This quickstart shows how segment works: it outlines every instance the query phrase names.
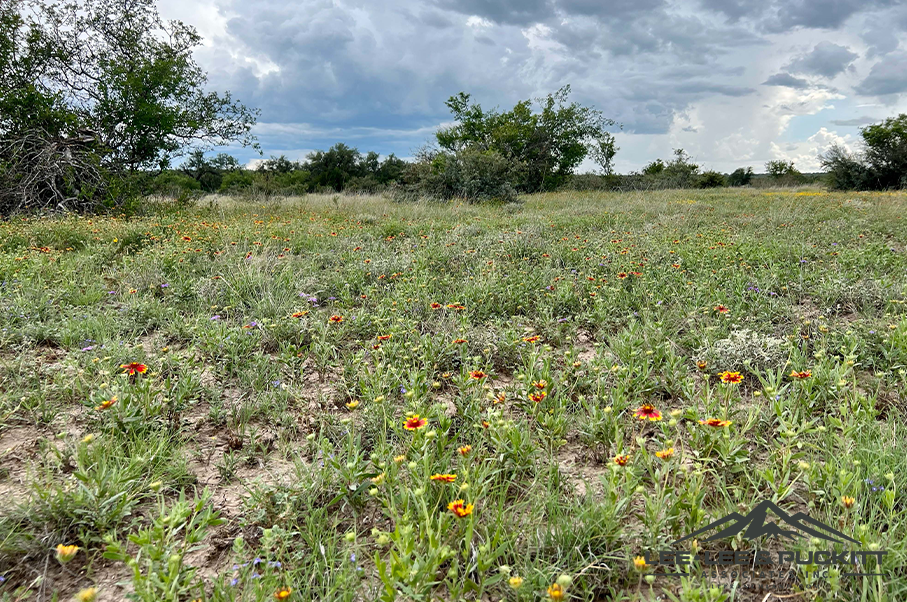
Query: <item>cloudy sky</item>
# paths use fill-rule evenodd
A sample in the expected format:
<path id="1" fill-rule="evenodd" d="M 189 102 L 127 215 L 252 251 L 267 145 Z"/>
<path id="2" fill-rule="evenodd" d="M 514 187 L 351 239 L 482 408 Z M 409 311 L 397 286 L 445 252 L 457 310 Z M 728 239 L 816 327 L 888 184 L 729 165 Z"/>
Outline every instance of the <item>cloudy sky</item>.
<path id="1" fill-rule="evenodd" d="M 443 101 L 462 89 L 485 107 L 510 108 L 518 100 L 539 97 L 570 83 L 574 100 L 595 106 L 624 126 L 618 134 L 617 170 L 637 170 L 656 157 L 669 158 L 673 148 L 684 148 L 703 166 L 726 172 L 750 164 L 759 172 L 770 159 L 791 159 L 804 172 L 818 169 L 817 155 L 835 141 L 854 148 L 861 126 L 907 110 L 907 21 L 907 3 L 895 0 L 256 0 L 158 0 L 161 16 L 194 25 L 206 39 L 195 55 L 217 90 L 229 89 L 244 103 L 262 109 L 257 131 L 265 156 L 282 153 L 296 160 L 341 140 L 360 149 L 408 157 L 450 118 Z M 253 150 L 230 149 L 244 161 L 255 159 Z"/>

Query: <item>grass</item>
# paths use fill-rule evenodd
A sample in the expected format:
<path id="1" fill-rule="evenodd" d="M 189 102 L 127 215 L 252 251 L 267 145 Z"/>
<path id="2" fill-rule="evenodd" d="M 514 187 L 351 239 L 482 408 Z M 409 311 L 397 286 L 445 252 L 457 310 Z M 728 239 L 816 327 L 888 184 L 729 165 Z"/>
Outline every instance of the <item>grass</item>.
<path id="1" fill-rule="evenodd" d="M 65 599 L 94 586 L 99 600 L 174 600 L 461 600 L 768 600 L 772 593 L 800 599 L 902 600 L 907 594 L 903 429 L 907 358 L 907 250 L 907 195 L 722 189 L 649 193 L 561 193 L 527 197 L 520 205 L 399 204 L 377 197 L 310 196 L 259 204 L 221 198 L 191 209 L 164 209 L 139 217 L 16 218 L 0 224 L 0 520 L 0 600 Z M 664 567 L 634 566 L 633 557 L 671 548 L 671 542 L 735 511 L 744 516 L 765 499 L 829 525 L 860 542 L 856 549 L 889 552 L 864 567 L 883 576 L 849 577 L 844 568 L 801 564 L 779 582 L 729 579 L 695 563 L 683 580 L 664 576 Z M 697 546 L 711 550 L 826 550 L 829 544 L 814 538 L 751 540 L 740 535 Z M 57 558 L 58 544 L 79 546 L 73 559 Z M 638 409 L 649 404 L 661 420 L 639 420 Z M 719 372 L 741 372 L 738 384 L 722 384 Z M 121 366 L 137 362 L 148 370 L 130 375 Z"/>

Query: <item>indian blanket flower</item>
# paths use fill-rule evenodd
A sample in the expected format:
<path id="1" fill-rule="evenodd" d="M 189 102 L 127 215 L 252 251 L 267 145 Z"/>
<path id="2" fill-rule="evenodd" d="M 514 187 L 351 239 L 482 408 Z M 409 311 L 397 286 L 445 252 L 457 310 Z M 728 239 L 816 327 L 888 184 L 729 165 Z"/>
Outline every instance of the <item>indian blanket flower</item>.
<path id="1" fill-rule="evenodd" d="M 80 549 L 77 545 L 70 545 L 58 544 L 56 547 L 56 558 L 61 563 L 66 563 L 72 560 Z"/>
<path id="2" fill-rule="evenodd" d="M 143 374 L 147 371 L 147 365 L 137 362 L 132 362 L 120 366 L 128 375 Z"/>
<path id="3" fill-rule="evenodd" d="M 472 449 L 471 445 L 465 445 L 458 448 L 457 451 L 461 456 L 466 456 Z"/>
<path id="4" fill-rule="evenodd" d="M 277 591 L 274 595 L 275 599 L 280 600 L 285 600 L 289 598 L 292 592 L 292 589 L 288 587 L 284 587 Z"/>
<path id="5" fill-rule="evenodd" d="M 700 424 L 714 428 L 723 428 L 728 426 L 733 422 L 731 421 L 723 420 L 715 418 L 710 418 L 706 420 L 699 420 Z"/>
<path id="6" fill-rule="evenodd" d="M 412 414 L 414 415 L 409 416 L 404 423 L 404 429 L 411 431 L 415 431 L 422 428 L 426 426 L 427 422 L 427 419 L 417 414 Z"/>
<path id="7" fill-rule="evenodd" d="M 448 510 L 450 511 L 459 518 L 463 518 L 472 514 L 474 508 L 473 504 L 467 504 L 461 499 L 457 499 L 448 504 Z"/>
<path id="8" fill-rule="evenodd" d="M 811 371 L 793 371 L 788 375 L 792 378 L 803 380 L 812 377 Z"/>
<path id="9" fill-rule="evenodd" d="M 455 304 L 449 304 L 448 303 L 447 308 L 458 311 L 466 308 L 463 305 L 454 303 Z"/>
<path id="10" fill-rule="evenodd" d="M 467 340 L 462 338 L 458 338 L 453 341 L 454 344 L 463 344 L 468 342 Z"/>
<path id="11" fill-rule="evenodd" d="M 662 415 L 652 404 L 644 404 L 634 411 L 634 416 L 639 419 L 642 420 L 658 421 L 662 420 Z"/>
<path id="12" fill-rule="evenodd" d="M 543 380 L 539 380 L 531 383 L 533 387 L 540 390 L 544 390 L 547 386 L 548 385 L 547 381 Z"/>
<path id="13" fill-rule="evenodd" d="M 525 342 L 532 343 L 536 343 L 542 338 L 538 335 L 531 335 L 533 336 L 525 337 L 522 340 Z"/>
<path id="14" fill-rule="evenodd" d="M 663 460 L 667 460 L 671 458 L 674 454 L 674 448 L 673 447 L 654 452 L 656 453 L 654 454 L 659 458 Z"/>
<path id="15" fill-rule="evenodd" d="M 699 370 L 702 371 L 706 370 L 707 366 L 707 362 L 703 360 L 701 360 L 696 362 L 696 365 Z"/>
<path id="16" fill-rule="evenodd" d="M 430 308 L 436 310 L 442 308 L 442 306 L 440 303 L 434 302 L 430 304 Z"/>
<path id="17" fill-rule="evenodd" d="M 474 379 L 479 380 L 483 379 L 488 376 L 486 373 L 480 370 L 475 370 L 470 372 L 470 377 Z"/>
<path id="18" fill-rule="evenodd" d="M 300 318 L 307 314 L 309 312 L 307 311 L 299 311 L 301 312 L 296 312 L 291 315 L 292 318 Z"/>
<path id="19" fill-rule="evenodd" d="M 102 401 L 99 405 L 94 408 L 97 410 L 104 410 L 108 409 L 114 405 L 117 401 L 117 396 L 112 397 L 112 398 Z"/>
<path id="20" fill-rule="evenodd" d="M 545 399 L 548 394 L 544 391 L 539 391 L 537 392 L 529 393 L 527 397 L 531 401 L 538 403 Z"/>
<path id="21" fill-rule="evenodd" d="M 564 599 L 566 594 L 565 590 L 559 583 L 554 583 L 547 588 L 547 592 L 549 599 L 558 601 Z"/>
<path id="22" fill-rule="evenodd" d="M 628 274 L 624 272 L 621 272 L 617 274 L 617 277 L 620 279 L 626 279 L 628 276 Z"/>
<path id="23" fill-rule="evenodd" d="M 344 318 L 340 315 L 334 315 L 330 316 L 329 321 L 331 323 L 337 324 L 343 322 Z"/>
<path id="24" fill-rule="evenodd" d="M 722 383 L 729 384 L 736 384 L 740 383 L 743 379 L 741 373 L 737 372 L 726 371 L 719 374 L 718 375 Z"/>
<path id="25" fill-rule="evenodd" d="M 515 590 L 521 587 L 524 581 L 522 577 L 516 576 L 512 576 L 508 579 L 508 583 L 511 588 Z"/>
<path id="26" fill-rule="evenodd" d="M 379 335 L 377 336 L 377 340 L 381 341 L 385 341 L 390 339 L 392 335 L 391 334 L 387 334 L 385 335 Z"/>
<path id="27" fill-rule="evenodd" d="M 842 505 L 847 509 L 852 508 L 855 503 L 855 498 L 851 496 L 844 495 L 841 499 Z"/>
<path id="28" fill-rule="evenodd" d="M 440 482 L 451 483 L 455 481 L 458 475 L 454 474 L 445 473 L 443 474 L 435 474 L 430 476 L 430 480 Z"/>
<path id="29" fill-rule="evenodd" d="M 625 466 L 629 463 L 630 457 L 628 453 L 623 455 L 618 455 L 613 458 L 614 463 L 619 466 Z"/>
<path id="30" fill-rule="evenodd" d="M 722 314 L 729 313 L 730 309 L 727 307 L 721 304 L 718 305 L 713 308 L 717 312 Z"/>
<path id="31" fill-rule="evenodd" d="M 404 455 L 398 455 L 393 457 L 393 459 L 395 463 L 399 464 L 406 460 L 406 456 Z"/>
<path id="32" fill-rule="evenodd" d="M 634 569 L 639 572 L 645 571 L 648 567 L 645 558 L 642 556 L 638 556 L 633 559 Z"/>

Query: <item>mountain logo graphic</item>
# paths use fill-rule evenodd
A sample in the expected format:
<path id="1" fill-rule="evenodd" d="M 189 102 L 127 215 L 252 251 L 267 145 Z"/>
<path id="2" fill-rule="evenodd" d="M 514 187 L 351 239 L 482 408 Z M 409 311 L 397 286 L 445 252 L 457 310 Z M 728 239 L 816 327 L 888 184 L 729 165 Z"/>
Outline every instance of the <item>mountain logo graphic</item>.
<path id="1" fill-rule="evenodd" d="M 732 523 L 712 536 L 702 541 L 713 541 L 734 536 L 742 532 L 745 538 L 752 539 L 764 536 L 788 539 L 792 540 L 803 536 L 795 530 L 786 530 L 774 522 L 765 522 L 769 508 L 785 524 L 807 534 L 829 542 L 840 543 L 848 542 L 859 544 L 860 542 L 816 520 L 801 512 L 790 516 L 771 501 L 762 501 L 746 517 L 735 512 L 709 525 L 675 541 L 672 545 L 691 539 L 728 523 Z"/>

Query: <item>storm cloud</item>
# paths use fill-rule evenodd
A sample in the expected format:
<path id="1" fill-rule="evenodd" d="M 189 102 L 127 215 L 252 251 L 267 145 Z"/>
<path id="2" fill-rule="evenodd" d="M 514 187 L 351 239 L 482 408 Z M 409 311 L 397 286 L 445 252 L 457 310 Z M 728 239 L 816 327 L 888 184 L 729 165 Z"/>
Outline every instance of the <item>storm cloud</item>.
<path id="1" fill-rule="evenodd" d="M 214 89 L 228 89 L 243 102 L 262 109 L 257 132 L 265 153 L 296 154 L 342 141 L 363 149 L 408 156 L 450 118 L 444 100 L 464 90 L 485 107 L 509 107 L 519 100 L 540 97 L 570 83 L 573 100 L 594 106 L 619 122 L 617 167 L 631 170 L 680 146 L 696 148 L 699 163 L 729 168 L 739 161 L 759 162 L 775 158 L 819 131 L 820 122 L 807 131 L 796 120 L 821 114 L 828 129 L 855 114 L 854 97 L 879 96 L 879 119 L 904 106 L 907 89 L 907 57 L 896 41 L 871 34 L 885 24 L 896 32 L 907 28 L 907 15 L 897 3 L 884 0 L 803 0 L 756 3 L 731 0 L 490 0 L 261 0 L 251 3 L 244 0 L 159 0 L 164 18 L 179 18 L 198 27 L 207 42 L 196 54 Z M 253 158 L 250 151 L 234 149 L 245 161 Z M 834 77 L 834 91 L 826 84 Z"/>

